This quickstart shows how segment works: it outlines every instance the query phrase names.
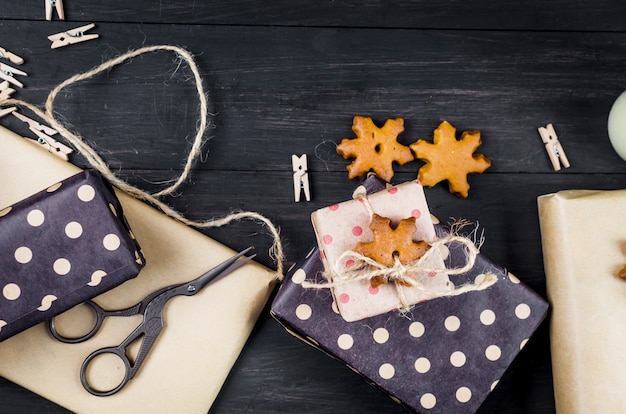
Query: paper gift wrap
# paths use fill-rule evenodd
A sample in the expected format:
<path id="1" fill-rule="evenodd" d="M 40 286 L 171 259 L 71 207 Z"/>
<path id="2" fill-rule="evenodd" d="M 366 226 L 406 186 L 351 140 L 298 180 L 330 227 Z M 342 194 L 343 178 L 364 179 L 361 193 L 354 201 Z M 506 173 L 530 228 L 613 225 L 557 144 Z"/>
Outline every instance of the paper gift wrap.
<path id="1" fill-rule="evenodd" d="M 325 269 L 336 273 L 351 266 L 352 259 L 340 259 L 344 252 L 353 250 L 358 242 L 369 242 L 375 240 L 369 227 L 371 216 L 365 203 L 369 203 L 374 213 L 390 219 L 397 224 L 399 220 L 409 217 L 415 217 L 417 230 L 413 237 L 415 241 L 425 241 L 430 244 L 437 239 L 421 183 L 412 181 L 368 195 L 366 201 L 356 199 L 333 205 L 313 212 L 311 218 L 322 256 Z M 390 311 L 399 307 L 400 302 L 396 289 L 390 284 L 385 284 L 373 289 L 368 280 L 359 280 L 335 286 L 333 292 L 339 311 L 346 321 L 354 321 Z M 442 272 L 417 272 L 415 278 L 427 289 L 434 292 L 450 291 L 452 286 L 447 274 Z M 408 304 L 414 304 L 429 298 L 419 287 L 407 288 L 403 290 Z M 425 265 L 438 269 L 444 269 L 443 260 L 440 254 L 435 254 Z"/>
<path id="2" fill-rule="evenodd" d="M 64 344 L 53 339 L 44 323 L 37 325 L 0 343 L 0 375 L 75 412 L 94 413 L 206 413 L 213 402 L 245 342 L 274 285 L 274 274 L 259 264 L 250 263 L 208 286 L 193 297 L 177 297 L 165 308 L 164 319 L 165 327 L 135 377 L 117 394 L 107 397 L 95 397 L 85 391 L 80 383 L 79 370 L 84 358 L 97 348 L 119 344 L 140 322 L 137 318 L 109 318 L 95 337 L 81 344 Z M 122 192 L 117 193 L 131 227 L 142 248 L 147 264 L 137 277 L 96 298 L 96 302 L 108 309 L 123 309 L 133 305 L 150 293 L 165 286 L 189 281 L 230 257 L 235 252 Z M 78 172 L 76 167 L 63 161 L 0 126 L 0 206 L 7 206 Z"/>
<path id="3" fill-rule="evenodd" d="M 301 287 L 304 279 L 317 279 L 323 267 L 317 251 L 293 271 L 283 284 L 272 305 L 272 314 L 292 333 L 342 361 L 411 410 L 426 413 L 464 413 L 475 412 L 545 316 L 548 304 L 500 267 L 479 254 L 474 270 L 469 275 L 470 279 L 488 271 L 493 272 L 500 280 L 484 291 L 466 293 L 460 296 L 435 299 L 417 305 L 406 316 L 396 312 L 380 315 L 357 322 L 346 322 L 338 313 L 330 293 Z M 451 256 L 463 256 L 462 252 L 451 252 Z"/>
<path id="4" fill-rule="evenodd" d="M 113 288 L 138 274 L 145 263 L 139 247 L 123 216 L 123 210 L 112 189 L 99 174 L 93 171 L 83 171 L 55 184 L 11 206 L 0 209 L 0 290 L 0 341 L 7 338 Z"/>
<path id="5" fill-rule="evenodd" d="M 464 413 L 475 412 L 544 318 L 548 308 L 547 303 L 512 275 L 480 253 L 472 270 L 466 274 L 455 276 L 455 282 L 463 284 L 489 272 L 496 276 L 499 281 L 485 290 L 469 292 L 459 296 L 439 298 L 417 304 L 407 315 L 391 312 L 354 322 L 347 322 L 341 317 L 329 291 L 301 287 L 304 280 L 322 280 L 323 264 L 316 248 L 306 259 L 292 270 L 278 292 L 271 308 L 272 315 L 291 333 L 312 345 L 341 360 L 371 383 L 411 410 L 420 413 Z M 445 263 L 449 268 L 465 264 L 464 248 L 452 246 Z M 445 236 L 444 227 L 437 224 L 435 228 L 440 238 Z M 367 189 L 375 188 L 376 184 L 365 182 Z"/>
<path id="6" fill-rule="evenodd" d="M 550 324 L 551 349 L 556 408 L 559 414 L 584 413 L 626 413 L 626 400 L 623 395 L 626 383 L 626 281 L 616 276 L 626 263 L 626 190 L 604 191 L 570 190 L 538 197 L 538 201 L 548 298 L 552 308 Z"/>

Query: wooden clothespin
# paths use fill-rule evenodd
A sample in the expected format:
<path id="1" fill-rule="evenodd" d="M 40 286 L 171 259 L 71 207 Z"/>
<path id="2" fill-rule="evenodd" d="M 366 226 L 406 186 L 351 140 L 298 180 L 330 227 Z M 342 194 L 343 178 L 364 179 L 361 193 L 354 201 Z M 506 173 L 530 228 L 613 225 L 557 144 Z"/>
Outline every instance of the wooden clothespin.
<path id="1" fill-rule="evenodd" d="M 7 115 L 17 110 L 17 107 L 7 107 L 9 108 L 1 109 L 0 110 L 0 118 L 2 118 Z"/>
<path id="2" fill-rule="evenodd" d="M 55 9 L 60 20 L 64 20 L 65 19 L 64 15 L 63 4 L 62 0 L 45 0 L 45 6 L 46 20 L 52 20 L 53 8 Z"/>
<path id="3" fill-rule="evenodd" d="M 538 130 L 547 152 L 553 167 L 555 171 L 561 170 L 561 163 L 564 168 L 569 168 L 570 165 L 566 155 L 559 141 L 553 126 L 552 124 L 549 124 L 545 127 L 539 127 Z"/>
<path id="4" fill-rule="evenodd" d="M 15 78 L 15 75 L 28 76 L 25 72 L 21 71 L 3 63 L 0 63 L 0 79 L 3 79 L 14 85 L 18 87 L 23 88 L 23 84 Z"/>
<path id="5" fill-rule="evenodd" d="M 306 154 L 299 157 L 295 155 L 292 155 L 292 159 L 293 179 L 295 202 L 299 202 L 302 190 L 304 190 L 306 200 L 310 202 L 310 191 L 307 168 L 307 158 Z"/>
<path id="6" fill-rule="evenodd" d="M 15 89 L 11 88 L 9 82 L 5 80 L 5 81 L 1 82 L 0 85 L 0 101 L 7 99 L 9 99 L 11 96 L 15 91 Z"/>
<path id="7" fill-rule="evenodd" d="M 97 34 L 85 34 L 85 32 L 95 27 L 95 23 L 92 23 L 87 25 L 48 36 L 48 39 L 52 42 L 51 47 L 53 49 L 65 46 L 98 38 L 100 36 Z"/>
<path id="8" fill-rule="evenodd" d="M 58 133 L 55 129 L 41 124 L 36 121 L 17 112 L 12 114 L 22 121 L 28 124 L 30 130 L 34 132 L 39 131 L 49 135 L 54 135 Z"/>
<path id="9" fill-rule="evenodd" d="M 18 65 L 20 65 L 24 63 L 24 59 L 17 55 L 1 47 L 0 48 L 0 58 L 3 58 L 8 60 L 12 63 Z"/>
<path id="10" fill-rule="evenodd" d="M 73 151 L 72 149 L 53 139 L 50 135 L 54 135 L 58 133 L 55 129 L 41 124 L 36 121 L 17 112 L 13 111 L 12 114 L 19 119 L 29 125 L 29 129 L 39 138 L 35 141 L 31 141 L 45 148 L 49 152 L 67 161 L 70 158 L 68 157 Z"/>

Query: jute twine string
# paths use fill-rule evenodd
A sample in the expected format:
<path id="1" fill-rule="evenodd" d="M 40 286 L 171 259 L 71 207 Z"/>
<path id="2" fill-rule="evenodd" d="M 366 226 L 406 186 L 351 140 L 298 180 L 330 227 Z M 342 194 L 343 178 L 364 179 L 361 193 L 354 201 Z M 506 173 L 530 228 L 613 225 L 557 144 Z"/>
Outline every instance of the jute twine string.
<path id="1" fill-rule="evenodd" d="M 132 50 L 117 57 L 106 61 L 86 72 L 77 74 L 67 79 L 55 87 L 49 94 L 45 103 L 45 111 L 34 105 L 22 100 L 16 99 L 0 100 L 0 105 L 14 105 L 27 108 L 45 121 L 70 143 L 77 151 L 83 155 L 92 167 L 100 172 L 104 177 L 121 190 L 156 207 L 165 214 L 187 225 L 199 228 L 209 228 L 220 227 L 233 222 L 247 219 L 259 222 L 267 228 L 273 238 L 273 243 L 270 249 L 270 256 L 276 263 L 276 278 L 282 281 L 284 255 L 279 231 L 270 220 L 257 212 L 247 211 L 234 212 L 222 218 L 215 218 L 204 221 L 190 220 L 157 198 L 173 193 L 188 177 L 194 162 L 200 155 L 203 137 L 207 127 L 208 104 L 199 70 L 192 55 L 184 49 L 176 46 L 166 45 L 155 45 Z M 200 105 L 200 118 L 193 142 L 188 154 L 183 170 L 171 185 L 155 193 L 149 193 L 134 186 L 117 177 L 110 169 L 107 164 L 91 146 L 87 144 L 81 135 L 71 131 L 55 117 L 54 104 L 59 93 L 66 88 L 73 84 L 90 78 L 124 62 L 143 54 L 160 51 L 170 51 L 186 62 L 192 72 Z"/>
<path id="2" fill-rule="evenodd" d="M 470 271 L 474 266 L 479 250 L 471 240 L 457 234 L 458 230 L 467 223 L 460 222 L 453 225 L 448 235 L 430 244 L 430 247 L 422 257 L 417 260 L 407 264 L 402 264 L 397 256 L 395 257 L 394 265 L 389 267 L 359 253 L 349 250 L 342 253 L 334 262 L 331 269 L 322 274 L 328 282 L 317 283 L 305 281 L 302 286 L 306 288 L 332 288 L 357 281 L 369 281 L 375 277 L 382 277 L 394 284 L 398 297 L 400 311 L 405 312 L 412 306 L 407 302 L 404 287 L 416 288 L 429 299 L 441 297 L 457 296 L 468 292 L 486 289 L 497 282 L 497 278 L 493 273 L 488 273 L 477 278 L 474 282 L 444 290 L 433 291 L 414 278 L 418 272 L 426 272 L 445 273 L 449 275 L 459 275 Z M 464 248 L 465 264 L 456 268 L 434 267 L 428 264 L 439 255 L 443 247 L 455 243 Z M 372 215 L 373 210 L 365 195 L 354 193 Z M 355 264 L 347 268 L 342 264 L 351 259 Z"/>

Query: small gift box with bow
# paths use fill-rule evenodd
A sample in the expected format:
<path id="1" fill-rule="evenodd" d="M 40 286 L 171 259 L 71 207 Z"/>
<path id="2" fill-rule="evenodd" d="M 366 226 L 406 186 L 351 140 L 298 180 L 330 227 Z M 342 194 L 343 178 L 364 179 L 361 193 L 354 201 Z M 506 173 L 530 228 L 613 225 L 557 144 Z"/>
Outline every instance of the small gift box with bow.
<path id="1" fill-rule="evenodd" d="M 466 263 L 459 268 L 449 269 L 443 264 L 453 235 L 444 239 L 438 239 L 421 184 L 416 180 L 367 195 L 363 188 L 357 189 L 352 200 L 333 205 L 313 212 L 312 221 L 325 270 L 324 275 L 328 281 L 305 286 L 331 288 L 339 312 L 346 321 L 350 322 L 388 312 L 395 309 L 408 310 L 411 305 L 437 297 L 461 293 L 450 279 L 450 275 L 464 273 L 472 267 Z M 482 280 L 480 286 L 464 285 L 463 291 L 473 288 L 484 289 L 493 279 Z M 464 243 L 470 252 L 476 252 L 475 246 L 468 240 L 455 238 L 456 242 Z"/>

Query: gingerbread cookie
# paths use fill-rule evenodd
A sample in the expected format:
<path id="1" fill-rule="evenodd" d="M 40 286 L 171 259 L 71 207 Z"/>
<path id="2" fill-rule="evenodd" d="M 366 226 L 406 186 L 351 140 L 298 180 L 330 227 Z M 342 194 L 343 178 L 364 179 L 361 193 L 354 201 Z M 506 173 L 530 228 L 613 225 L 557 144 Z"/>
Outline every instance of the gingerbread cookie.
<path id="1" fill-rule="evenodd" d="M 392 228 L 390 219 L 374 213 L 369 227 L 372 232 L 374 237 L 374 241 L 368 242 L 358 242 L 355 247 L 354 251 L 372 259 L 381 264 L 388 267 L 394 266 L 396 257 L 403 264 L 408 264 L 420 258 L 431 247 L 424 241 L 414 242 L 413 237 L 417 229 L 415 216 L 401 220 L 396 228 Z M 380 276 L 371 278 L 370 283 L 373 288 L 377 287 L 388 282 L 387 278 Z"/>
<path id="2" fill-rule="evenodd" d="M 337 147 L 337 153 L 348 159 L 354 158 L 353 162 L 347 166 L 350 179 L 359 179 L 372 170 L 382 179 L 389 183 L 394 174 L 392 165 L 394 161 L 401 166 L 415 159 L 410 148 L 397 142 L 397 136 L 404 131 L 404 120 L 400 118 L 387 120 L 382 128 L 378 128 L 369 117 L 355 116 L 353 122 L 352 130 L 357 134 L 357 139 L 343 139 Z"/>
<path id="3" fill-rule="evenodd" d="M 427 163 L 418 170 L 418 179 L 423 185 L 431 187 L 442 181 L 447 180 L 450 192 L 462 198 L 467 198 L 470 187 L 466 176 L 471 173 L 481 173 L 491 166 L 491 161 L 481 154 L 473 152 L 481 145 L 480 131 L 469 131 L 463 132 L 460 139 L 456 140 L 456 130 L 448 121 L 443 121 L 434 132 L 434 141 L 431 143 L 421 139 L 409 146 L 414 153 L 416 158 L 423 160 Z"/>

